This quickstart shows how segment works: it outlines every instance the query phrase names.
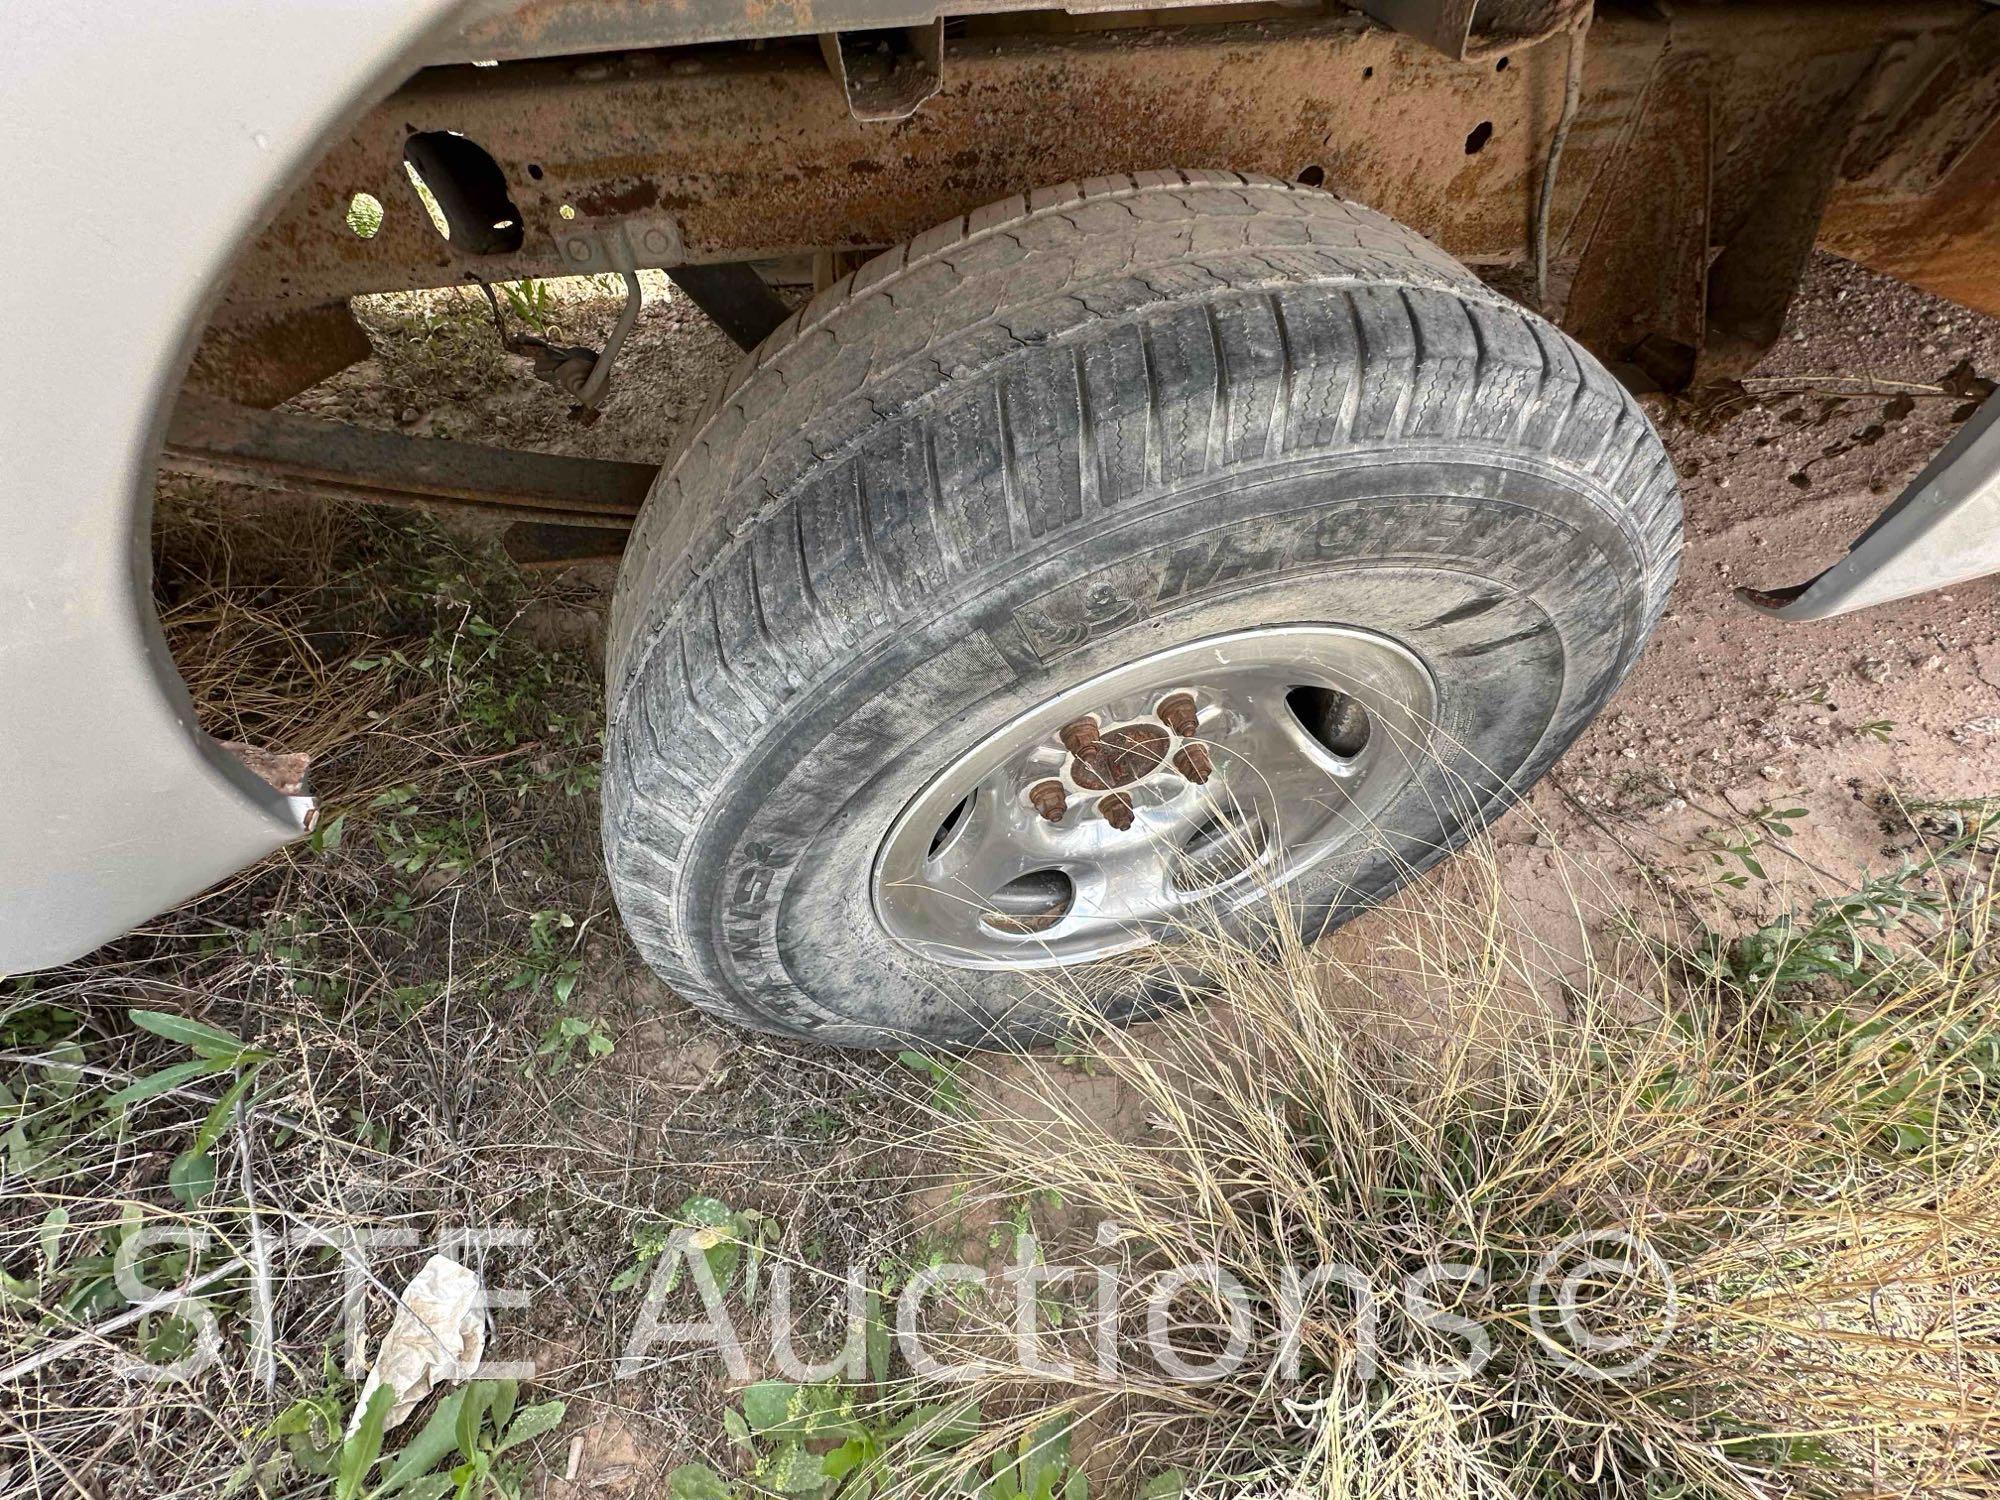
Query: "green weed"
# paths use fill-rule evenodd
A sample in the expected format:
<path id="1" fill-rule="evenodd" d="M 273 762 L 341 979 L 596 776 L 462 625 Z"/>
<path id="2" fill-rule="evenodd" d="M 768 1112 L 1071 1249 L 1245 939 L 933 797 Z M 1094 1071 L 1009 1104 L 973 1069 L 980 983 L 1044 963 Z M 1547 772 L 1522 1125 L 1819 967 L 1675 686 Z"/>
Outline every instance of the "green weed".
<path id="1" fill-rule="evenodd" d="M 760 1493 L 814 1500 L 873 1500 L 877 1496 L 932 1500 L 961 1496 L 990 1500 L 1086 1500 L 1090 1488 L 1083 1472 L 1069 1463 L 1070 1418 L 1060 1416 L 996 1441 L 975 1403 L 949 1399 L 925 1401 L 908 1382 L 890 1383 L 879 1376 L 872 1385 L 856 1388 L 833 1382 L 804 1386 L 776 1380 L 757 1382 L 744 1391 L 740 1410 L 725 1415 L 732 1442 L 748 1456 L 750 1485 L 736 1486 L 703 1463 L 681 1465 L 669 1477 L 670 1500 L 737 1500 Z M 880 1344 L 880 1367 L 886 1369 L 886 1337 Z"/>
<path id="2" fill-rule="evenodd" d="M 1772 838 L 1790 838 L 1795 822 L 1807 816 L 1805 808 L 1776 808 L 1763 803 L 1751 812 L 1739 827 L 1723 832 L 1712 831 L 1705 835 L 1707 857 L 1718 872 L 1714 876 L 1715 884 L 1731 889 L 1743 889 L 1752 878 L 1763 882 L 1769 878 L 1758 853 Z"/>
<path id="3" fill-rule="evenodd" d="M 519 1408 L 516 1381 L 477 1380 L 450 1391 L 437 1402 L 423 1427 L 393 1447 L 387 1446 L 384 1425 L 393 1397 L 388 1387 L 377 1387 L 351 1434 L 340 1396 L 330 1392 L 297 1400 L 268 1427 L 268 1437 L 282 1443 L 291 1463 L 306 1473 L 330 1479 L 333 1500 L 520 1500 L 524 1494 L 526 1455 L 506 1456 L 560 1425 L 567 1405 L 559 1399 Z M 231 1491 L 281 1478 L 268 1463 L 238 1472 Z"/>
<path id="4" fill-rule="evenodd" d="M 556 308 L 550 288 L 546 282 L 534 278 L 500 284 L 509 308 L 516 317 L 538 332 L 546 330 L 556 319 Z"/>
<path id="5" fill-rule="evenodd" d="M 697 1194 L 685 1199 L 674 1221 L 642 1223 L 634 1229 L 632 1241 L 636 1257 L 610 1282 L 610 1292 L 627 1290 L 645 1279 L 652 1264 L 667 1251 L 675 1229 L 691 1230 L 688 1247 L 702 1255 L 719 1293 L 728 1294 L 740 1268 L 745 1298 L 754 1303 L 759 1294 L 762 1263 L 781 1232 L 777 1221 L 755 1210 L 738 1210 L 713 1197 Z M 686 1264 L 678 1259 L 671 1266 L 661 1290 L 669 1293 L 677 1287 Z"/>

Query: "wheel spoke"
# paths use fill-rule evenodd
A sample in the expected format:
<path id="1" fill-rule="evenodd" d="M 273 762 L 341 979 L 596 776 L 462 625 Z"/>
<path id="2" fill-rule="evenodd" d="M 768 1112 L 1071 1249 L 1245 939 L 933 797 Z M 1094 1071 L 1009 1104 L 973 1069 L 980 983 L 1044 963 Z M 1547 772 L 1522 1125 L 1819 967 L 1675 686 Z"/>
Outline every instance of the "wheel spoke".
<path id="1" fill-rule="evenodd" d="M 992 895 L 1034 868 L 1034 855 L 1020 840 L 1017 822 L 1001 799 L 1001 789 L 987 784 L 972 792 L 964 826 L 953 830 L 943 847 L 900 880 L 885 885 L 885 897 L 904 920 L 919 922 L 939 945 L 976 953 L 982 944 L 981 920 L 994 909 Z"/>
<path id="2" fill-rule="evenodd" d="M 1266 819 L 1281 850 L 1297 850 L 1339 822 L 1351 799 L 1348 784 L 1352 777 L 1342 768 L 1328 766 L 1328 758 L 1288 710 L 1281 694 L 1267 690 L 1250 697 L 1237 727 L 1210 752 L 1216 764 L 1217 803 Z"/>

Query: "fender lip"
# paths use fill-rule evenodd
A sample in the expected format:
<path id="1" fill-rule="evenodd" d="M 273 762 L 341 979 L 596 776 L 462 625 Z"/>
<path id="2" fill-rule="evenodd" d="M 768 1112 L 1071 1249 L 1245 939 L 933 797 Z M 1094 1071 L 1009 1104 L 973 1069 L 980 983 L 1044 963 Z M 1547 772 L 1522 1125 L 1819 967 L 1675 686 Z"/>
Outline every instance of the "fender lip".
<path id="1" fill-rule="evenodd" d="M 74 0 L 68 5 L 0 9 L 0 121 L 19 198 L 37 213 L 10 217 L 3 234 L 10 261 L 37 266 L 36 311 L 15 334 L 35 356 L 0 363 L 0 597 L 8 607 L 0 654 L 0 972 L 20 972 L 67 962 L 277 849 L 307 829 L 312 799 L 274 786 L 201 731 L 152 607 L 149 545 L 155 457 L 194 342 L 239 243 L 266 218 L 341 120 L 400 79 L 399 67 L 457 15 L 461 0 L 366 0 L 274 6 L 255 0 L 134 8 L 114 0 Z"/>
<path id="2" fill-rule="evenodd" d="M 2000 573 L 2000 394 L 1989 396 L 1981 408 L 1860 537 L 1841 560 L 1805 583 L 1777 589 L 1738 588 L 1737 599 L 1759 612 L 1786 621 L 1821 620 Z"/>

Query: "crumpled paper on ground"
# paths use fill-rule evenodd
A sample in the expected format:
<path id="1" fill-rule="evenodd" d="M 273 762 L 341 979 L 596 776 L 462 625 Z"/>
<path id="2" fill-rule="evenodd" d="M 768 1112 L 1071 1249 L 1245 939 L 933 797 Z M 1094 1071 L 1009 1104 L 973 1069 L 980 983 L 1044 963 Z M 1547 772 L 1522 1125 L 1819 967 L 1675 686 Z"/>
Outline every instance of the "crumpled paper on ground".
<path id="1" fill-rule="evenodd" d="M 433 1255 L 405 1288 L 396 1317 L 382 1341 L 358 1399 L 348 1429 L 350 1435 L 359 1425 L 377 1388 L 386 1386 L 394 1393 L 384 1430 L 400 1425 L 439 1382 L 463 1382 L 475 1372 L 484 1353 L 484 1284 L 476 1272 L 443 1255 Z"/>

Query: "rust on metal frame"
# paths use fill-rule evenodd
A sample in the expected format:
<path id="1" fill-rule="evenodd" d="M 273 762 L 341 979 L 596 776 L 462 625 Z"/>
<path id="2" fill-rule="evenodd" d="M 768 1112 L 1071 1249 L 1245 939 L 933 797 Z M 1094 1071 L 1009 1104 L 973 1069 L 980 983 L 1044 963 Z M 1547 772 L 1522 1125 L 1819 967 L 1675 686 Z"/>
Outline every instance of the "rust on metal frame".
<path id="1" fill-rule="evenodd" d="M 1667 54 L 1648 80 L 1626 142 L 1614 156 L 1602 190 L 1593 195 L 1562 322 L 1568 331 L 1599 353 L 1637 365 L 1661 386 L 1685 386 L 1703 345 L 1709 256 L 1715 125 L 1711 59 L 1705 52 L 1676 50 Z"/>
<path id="2" fill-rule="evenodd" d="M 1595 0 L 1353 0 L 1358 7 L 1385 24 L 1421 38 L 1446 56 L 1460 60 L 1484 60 L 1506 51 L 1525 48 L 1579 24 Z"/>
<path id="3" fill-rule="evenodd" d="M 272 408 L 302 390 L 370 355 L 371 342 L 344 299 L 250 310 L 246 316 L 218 318 L 207 326 L 196 350 L 187 379 L 197 391 L 258 408 Z"/>
<path id="4" fill-rule="evenodd" d="M 1858 135 L 1828 206 L 1820 243 L 1834 252 L 1984 312 L 2000 314 L 2000 12 L 1988 11 L 1944 54 L 1920 53 L 1911 63 L 1922 75 Z"/>
<path id="5" fill-rule="evenodd" d="M 230 299 L 250 304 L 459 283 L 470 268 L 489 279 L 562 274 L 559 238 L 582 221 L 670 221 L 677 259 L 705 262 L 880 249 L 988 203 L 1041 184 L 1172 166 L 1223 166 L 1291 178 L 1311 167 L 1329 184 L 1431 233 L 1473 260 L 1513 255 L 1523 239 L 1520 203 L 1537 169 L 1541 129 L 1560 90 L 1560 61 L 1525 60 L 1503 72 L 1450 62 L 1419 42 L 1347 14 L 1270 23 L 965 36 L 949 43 L 942 89 L 905 122 L 857 122 L 813 42 L 431 70 L 391 97 L 331 151 L 241 263 Z M 403 141 L 411 131 L 461 130 L 498 160 L 529 230 L 518 254 L 461 259 L 432 229 L 402 168 Z M 345 230 L 346 204 L 364 190 L 386 205 L 381 228 L 366 241 Z"/>
<path id="6" fill-rule="evenodd" d="M 1776 342 L 1817 240 L 1841 161 L 1872 91 L 1887 74 L 1893 77 L 1898 49 L 1893 45 L 1883 48 L 1866 74 L 1843 93 L 1836 93 L 1784 153 L 1775 155 L 1764 187 L 1735 222 L 1715 225 L 1709 238 L 1721 251 L 1707 268 L 1706 317 L 1700 366 L 1702 379 L 1742 375 Z"/>
<path id="7" fill-rule="evenodd" d="M 237 318 L 372 291 L 564 272 L 563 244 L 585 229 L 661 246 L 656 265 L 869 252 L 1033 185 L 1168 166 L 1219 166 L 1317 180 L 1413 226 L 1476 267 L 1519 264 L 1562 85 L 1564 46 L 1546 43 L 1483 65 L 1452 62 L 1418 41 L 1346 13 L 1252 22 L 1046 31 L 1031 17 L 979 23 L 949 43 L 943 87 L 908 121 L 858 123 L 811 39 L 427 70 L 365 118 L 326 158 L 242 259 L 227 303 Z M 1798 250 L 1811 206 L 1825 203 L 1819 242 L 1988 310 L 2000 311 L 1994 214 L 2000 207 L 2000 147 L 1992 131 L 1995 24 L 1969 0 L 1791 1 L 1681 8 L 1672 20 L 1607 11 L 1590 30 L 1583 94 L 1558 179 L 1552 223 L 1558 273 L 1576 273 L 1579 317 L 1602 353 L 1699 348 L 1708 307 L 1698 266 L 1744 239 L 1729 268 L 1732 287 L 1776 285 Z M 518 253 L 462 258 L 432 230 L 401 165 L 407 135 L 459 129 L 494 155 L 526 223 Z M 1836 181 L 1826 182 L 1812 143 L 1842 100 L 1866 100 Z M 362 241 L 344 227 L 354 192 L 373 192 L 388 209 L 379 233 Z M 1800 209 L 1788 229 L 1759 226 L 1756 213 L 1789 174 Z M 1671 203 L 1656 203 L 1658 133 L 1673 132 Z M 1654 289 L 1650 313 L 1630 298 L 1616 266 L 1643 266 Z M 1708 223 L 1696 222 L 1702 156 L 1707 160 Z M 1760 293 L 1752 325 L 1771 321 Z"/>

